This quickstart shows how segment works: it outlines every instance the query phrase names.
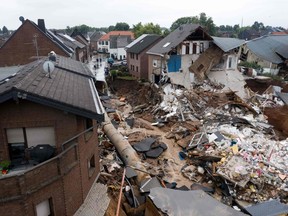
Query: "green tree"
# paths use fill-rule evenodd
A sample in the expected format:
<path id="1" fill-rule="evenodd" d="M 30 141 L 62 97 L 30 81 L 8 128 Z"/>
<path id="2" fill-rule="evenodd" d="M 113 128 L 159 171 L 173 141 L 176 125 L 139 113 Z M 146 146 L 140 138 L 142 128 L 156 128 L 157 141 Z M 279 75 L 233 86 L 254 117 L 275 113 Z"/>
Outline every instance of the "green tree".
<path id="1" fill-rule="evenodd" d="M 129 24 L 128 24 L 124 22 L 118 22 L 120 23 L 116 23 L 114 30 L 121 31 L 128 31 L 130 28 Z"/>
<path id="2" fill-rule="evenodd" d="M 113 31 L 115 30 L 115 26 L 111 25 L 108 27 L 108 32 Z"/>
<path id="3" fill-rule="evenodd" d="M 173 22 L 170 28 L 171 31 L 173 31 L 179 27 L 180 25 L 187 24 L 198 24 L 205 28 L 210 35 L 215 35 L 216 33 L 216 26 L 214 23 L 212 18 L 211 17 L 207 17 L 205 13 L 203 13 L 203 12 L 198 15 L 200 16 L 195 16 L 178 18 L 175 22 Z"/>
<path id="4" fill-rule="evenodd" d="M 135 25 L 133 25 L 133 30 L 135 37 L 136 38 L 137 38 L 143 34 L 155 34 L 160 35 L 162 34 L 161 27 L 157 24 L 154 25 L 153 23 L 149 23 L 142 25 L 141 21 L 140 23 L 139 23 Z"/>
<path id="5" fill-rule="evenodd" d="M 253 25 L 252 24 L 251 28 L 257 31 L 262 30 L 266 29 L 265 28 L 264 24 L 261 22 L 255 21 Z"/>
<path id="6" fill-rule="evenodd" d="M 180 26 L 184 24 L 195 23 L 195 24 L 199 23 L 199 21 L 198 17 L 180 17 L 182 18 L 178 18 L 176 21 L 175 20 L 172 24 L 170 28 L 171 31 L 173 31 L 179 27 Z"/>
<path id="7" fill-rule="evenodd" d="M 9 32 L 6 26 L 3 26 L 2 31 L 3 34 L 8 34 Z"/>
<path id="8" fill-rule="evenodd" d="M 216 25 L 214 23 L 212 18 L 211 17 L 207 17 L 205 13 L 201 12 L 203 13 L 200 13 L 199 24 L 205 28 L 208 32 L 210 35 L 214 36 L 216 33 Z M 195 20 L 197 17 L 196 15 Z"/>

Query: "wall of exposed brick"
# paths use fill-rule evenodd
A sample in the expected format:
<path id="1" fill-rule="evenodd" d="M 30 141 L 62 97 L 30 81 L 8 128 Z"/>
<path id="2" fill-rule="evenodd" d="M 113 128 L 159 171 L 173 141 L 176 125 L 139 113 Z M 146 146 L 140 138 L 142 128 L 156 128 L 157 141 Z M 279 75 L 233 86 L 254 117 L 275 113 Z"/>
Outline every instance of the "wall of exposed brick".
<path id="1" fill-rule="evenodd" d="M 83 134 L 70 143 L 73 143 L 61 153 L 61 144 L 76 135 L 85 130 L 84 118 L 70 114 L 65 113 L 62 111 L 47 107 L 24 100 L 17 102 L 11 100 L 0 105 L 0 118 L 2 119 L 0 123 L 0 159 L 9 159 L 7 142 L 5 129 L 16 127 L 28 127 L 51 126 L 55 128 L 56 143 L 58 151 L 57 156 L 34 167 L 21 175 L 13 176 L 0 177 L 0 185 L 5 185 L 0 192 L 0 208 L 1 216 L 9 215 L 35 215 L 36 209 L 36 205 L 45 200 L 52 198 L 54 209 L 56 215 L 73 215 L 85 199 L 95 179 L 99 172 L 99 161 L 98 146 L 97 129 L 95 128 L 89 139 Z M 95 160 L 95 170 L 89 178 L 88 165 L 88 161 L 94 153 Z M 93 125 L 97 126 L 96 121 Z"/>
<path id="2" fill-rule="evenodd" d="M 36 47 L 33 42 L 34 38 L 33 36 L 37 34 L 37 38 L 38 50 L 39 56 L 47 56 L 50 51 L 54 51 L 57 54 L 64 56 L 69 57 L 61 48 L 52 41 L 40 30 L 36 27 L 27 19 L 8 40 L 0 49 L 0 67 L 26 64 L 35 60 L 36 55 L 37 57 Z"/>

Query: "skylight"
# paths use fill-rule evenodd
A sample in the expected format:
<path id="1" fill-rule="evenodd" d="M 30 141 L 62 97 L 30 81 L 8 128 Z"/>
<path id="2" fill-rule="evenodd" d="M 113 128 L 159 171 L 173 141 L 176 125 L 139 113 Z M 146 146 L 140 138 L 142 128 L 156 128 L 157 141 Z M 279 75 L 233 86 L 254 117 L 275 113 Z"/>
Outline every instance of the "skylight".
<path id="1" fill-rule="evenodd" d="M 171 44 L 171 42 L 167 42 L 167 43 L 162 46 L 165 47 L 166 47 Z"/>

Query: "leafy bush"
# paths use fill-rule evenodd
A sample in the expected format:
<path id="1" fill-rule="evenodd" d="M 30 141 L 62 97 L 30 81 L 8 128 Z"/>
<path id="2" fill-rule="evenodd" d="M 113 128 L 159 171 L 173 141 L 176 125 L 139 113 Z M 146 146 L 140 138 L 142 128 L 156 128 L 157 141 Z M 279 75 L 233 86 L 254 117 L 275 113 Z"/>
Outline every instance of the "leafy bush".
<path id="1" fill-rule="evenodd" d="M 117 70 L 111 70 L 110 72 L 111 76 L 116 77 L 118 75 Z"/>
<path id="2" fill-rule="evenodd" d="M 8 169 L 11 163 L 11 162 L 7 160 L 4 160 L 0 162 L 0 168 L 3 170 Z"/>
<path id="3" fill-rule="evenodd" d="M 256 70 L 263 70 L 263 68 L 255 62 L 252 62 L 245 61 L 241 62 L 237 65 L 240 66 L 247 67 L 248 68 L 252 68 Z"/>

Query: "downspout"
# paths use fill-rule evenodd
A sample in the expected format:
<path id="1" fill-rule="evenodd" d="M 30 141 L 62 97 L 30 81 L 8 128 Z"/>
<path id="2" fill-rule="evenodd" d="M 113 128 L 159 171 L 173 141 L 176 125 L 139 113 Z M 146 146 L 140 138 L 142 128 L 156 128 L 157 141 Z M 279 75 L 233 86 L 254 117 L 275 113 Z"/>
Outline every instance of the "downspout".
<path id="1" fill-rule="evenodd" d="M 103 128 L 104 132 L 109 139 L 115 147 L 121 158 L 126 166 L 129 166 L 137 168 L 137 169 L 146 171 L 145 167 L 138 156 L 136 152 L 132 147 L 128 141 L 120 134 L 111 122 L 106 112 L 105 115 L 105 120 L 106 120 L 103 124 Z M 146 173 L 135 170 L 138 175 L 137 176 L 137 181 L 138 185 L 146 178 L 150 178 L 150 176 Z"/>

